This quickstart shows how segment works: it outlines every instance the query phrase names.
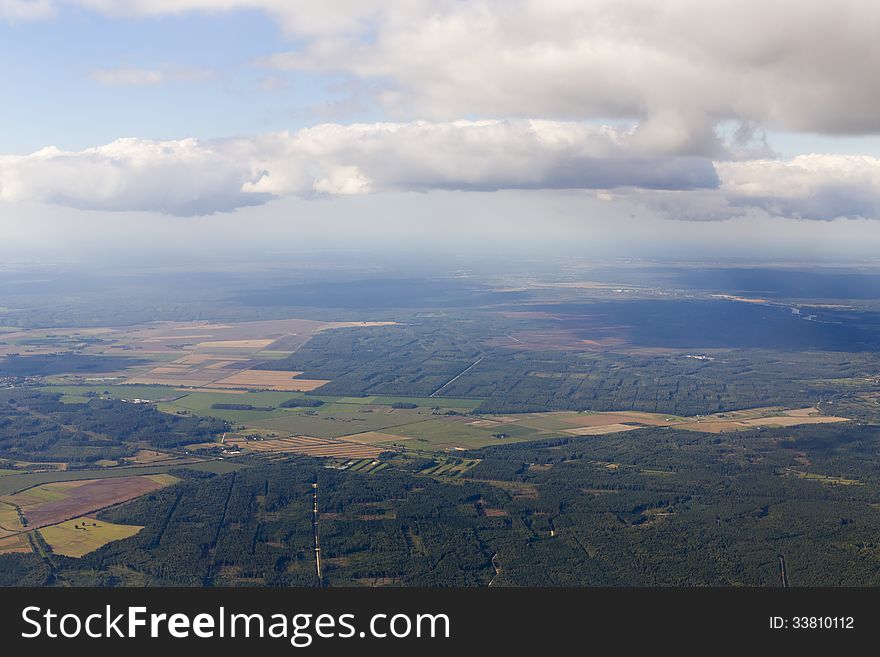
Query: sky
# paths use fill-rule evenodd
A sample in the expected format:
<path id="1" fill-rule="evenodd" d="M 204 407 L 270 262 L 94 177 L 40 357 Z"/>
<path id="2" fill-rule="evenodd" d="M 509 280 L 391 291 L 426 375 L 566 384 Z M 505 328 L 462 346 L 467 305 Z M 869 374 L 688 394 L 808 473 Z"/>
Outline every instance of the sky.
<path id="1" fill-rule="evenodd" d="M 582 252 L 586 255 L 724 256 L 835 259 L 872 257 L 880 246 L 880 51 L 875 44 L 880 5 L 864 0 L 720 0 L 710 3 L 693 0 L 323 0 L 0 0 L 0 254 L 7 259 L 51 259 L 65 254 L 233 252 L 336 246 L 461 249 L 489 243 L 523 252 Z"/>

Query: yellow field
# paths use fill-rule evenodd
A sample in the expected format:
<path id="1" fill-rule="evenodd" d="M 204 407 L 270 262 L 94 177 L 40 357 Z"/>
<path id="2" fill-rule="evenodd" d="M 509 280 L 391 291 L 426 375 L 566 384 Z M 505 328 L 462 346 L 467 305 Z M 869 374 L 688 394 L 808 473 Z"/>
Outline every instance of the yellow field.
<path id="1" fill-rule="evenodd" d="M 0 533 L 4 530 L 12 532 L 22 529 L 18 513 L 12 505 L 0 502 Z"/>
<path id="2" fill-rule="evenodd" d="M 233 446 L 237 448 L 260 453 L 295 453 L 318 457 L 361 458 L 376 458 L 387 449 L 375 447 L 340 440 L 299 436 L 264 440 L 247 440 L 240 438 L 229 438 L 225 443 L 227 447 Z"/>
<path id="3" fill-rule="evenodd" d="M 376 431 L 369 431 L 361 433 L 353 434 L 340 437 L 340 440 L 367 444 L 382 443 L 411 439 L 411 437 L 393 435 Z"/>
<path id="4" fill-rule="evenodd" d="M 214 348 L 227 349 L 263 349 L 275 341 L 271 339 L 244 339 L 240 340 L 233 340 L 211 341 L 201 342 L 196 345 L 201 349 L 210 349 Z"/>
<path id="5" fill-rule="evenodd" d="M 639 428 L 664 426 L 681 430 L 715 433 L 752 429 L 756 427 L 786 427 L 809 424 L 833 423 L 849 421 L 849 418 L 823 415 L 815 408 L 784 409 L 780 407 L 763 407 L 702 416 L 684 417 L 666 414 L 632 411 L 584 412 L 565 411 L 492 416 L 468 422 L 468 427 L 504 431 L 505 426 L 520 426 L 535 431 L 534 437 L 564 434 L 575 436 L 596 436 L 634 430 Z M 358 436 L 369 438 L 369 434 L 357 434 L 344 437 L 351 440 L 358 440 Z"/>
<path id="6" fill-rule="evenodd" d="M 599 435 L 603 435 L 611 433 L 615 433 L 634 430 L 641 428 L 640 426 L 615 423 L 610 424 L 561 430 L 567 434 L 576 436 Z"/>
<path id="7" fill-rule="evenodd" d="M 189 393 L 196 392 L 202 392 L 226 394 L 246 394 L 245 390 L 220 389 L 210 388 L 176 388 L 176 391 Z"/>
<path id="8" fill-rule="evenodd" d="M 806 408 L 786 410 L 771 407 L 762 409 L 753 409 L 716 414 L 699 418 L 695 420 L 688 418 L 687 422 L 675 424 L 675 428 L 694 431 L 717 433 L 755 428 L 760 426 L 767 427 L 787 427 L 808 424 L 832 423 L 849 421 L 849 418 L 821 415 L 816 408 Z"/>
<path id="9" fill-rule="evenodd" d="M 93 551 L 112 541 L 119 540 L 136 535 L 143 527 L 138 526 L 118 525 L 101 521 L 88 517 L 79 517 L 48 527 L 39 530 L 46 542 L 52 549 L 54 553 L 72 557 L 80 557 Z"/>
<path id="10" fill-rule="evenodd" d="M 214 388 L 232 387 L 241 388 L 256 388 L 279 391 L 301 391 L 305 392 L 313 390 L 322 386 L 330 381 L 323 380 L 294 379 L 303 372 L 268 370 L 245 370 L 209 384 L 205 387 Z"/>
<path id="11" fill-rule="evenodd" d="M 169 474 L 155 474 L 153 475 L 144 475 L 149 479 L 164 486 L 172 485 L 179 482 L 181 480 L 179 478 Z"/>
<path id="12" fill-rule="evenodd" d="M 126 460 L 130 463 L 135 463 L 144 465 L 162 462 L 171 459 L 177 458 L 166 453 L 153 450 L 144 449 L 139 451 L 132 457 L 128 457 Z"/>

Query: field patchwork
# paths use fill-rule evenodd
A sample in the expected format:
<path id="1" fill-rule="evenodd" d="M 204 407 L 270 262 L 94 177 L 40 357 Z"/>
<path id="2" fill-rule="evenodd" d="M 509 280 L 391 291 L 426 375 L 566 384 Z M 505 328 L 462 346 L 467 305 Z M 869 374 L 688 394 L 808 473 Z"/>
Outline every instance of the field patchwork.
<path id="1" fill-rule="evenodd" d="M 0 498 L 0 502 L 18 507 L 27 521 L 26 529 L 30 530 L 52 525 L 130 500 L 176 482 L 178 478 L 163 474 L 46 483 L 32 487 L 18 493 Z"/>

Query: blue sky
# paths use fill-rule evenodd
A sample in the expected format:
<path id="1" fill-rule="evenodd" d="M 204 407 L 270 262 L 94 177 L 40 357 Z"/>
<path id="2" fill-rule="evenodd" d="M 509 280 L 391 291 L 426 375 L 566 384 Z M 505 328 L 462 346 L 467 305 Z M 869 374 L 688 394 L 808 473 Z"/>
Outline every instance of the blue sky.
<path id="1" fill-rule="evenodd" d="M 0 122 L 14 128 L 0 131 L 0 152 L 24 154 L 52 144 L 66 150 L 77 150 L 123 137 L 170 139 L 185 137 L 216 138 L 233 135 L 296 129 L 333 117 L 329 104 L 347 97 L 345 90 L 333 90 L 345 82 L 345 75 L 270 71 L 258 65 L 259 59 L 296 46 L 296 39 L 284 35 L 278 24 L 263 12 L 248 10 L 138 18 L 107 17 L 80 9 L 65 8 L 55 20 L 0 23 L 0 71 L 10 102 L 0 103 Z M 90 78 L 95 71 L 123 68 L 182 72 L 181 80 L 152 85 L 107 85 Z M 347 111 L 347 120 L 370 119 L 369 112 Z M 269 77 L 284 83 L 266 90 Z"/>
<path id="2" fill-rule="evenodd" d="M 335 208 L 347 233 L 359 234 L 357 216 L 371 216 L 360 232 L 383 234 L 399 211 L 437 219 L 432 205 L 463 207 L 497 233 L 514 213 L 516 222 L 542 229 L 541 207 L 565 207 L 570 236 L 613 230 L 628 216 L 672 232 L 700 234 L 707 253 L 725 250 L 714 240 L 763 223 L 769 235 L 783 223 L 806 238 L 829 239 L 815 221 L 843 227 L 838 232 L 859 247 L 871 242 L 880 213 L 880 59 L 872 26 L 880 23 L 880 6 L 855 0 L 828 3 L 817 0 L 745 0 L 717 5 L 696 0 L 592 0 L 585 2 L 518 0 L 326 0 L 321 3 L 291 0 L 0 0 L 0 126 L 0 228 L 32 245 L 60 220 L 102 240 L 95 227 L 115 220 L 131 234 L 167 216 L 184 232 L 200 217 L 215 217 L 218 230 L 243 213 L 267 223 L 329 221 Z M 528 229 L 512 231 L 527 244 Z M 694 222 L 726 226 L 692 229 Z M 542 200 L 524 206 L 523 196 Z"/>

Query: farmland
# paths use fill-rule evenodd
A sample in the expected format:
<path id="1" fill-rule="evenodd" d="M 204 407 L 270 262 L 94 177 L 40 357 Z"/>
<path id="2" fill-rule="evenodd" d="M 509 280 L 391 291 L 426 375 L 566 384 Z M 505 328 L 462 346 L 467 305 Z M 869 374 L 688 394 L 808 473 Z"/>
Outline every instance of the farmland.
<path id="1" fill-rule="evenodd" d="M 11 495 L 0 498 L 0 502 L 18 509 L 25 521 L 24 527 L 35 529 L 59 523 L 69 519 L 97 511 L 107 507 L 127 501 L 176 482 L 177 478 L 163 474 L 48 483 L 32 487 Z"/>
<path id="2" fill-rule="evenodd" d="M 332 329 L 389 325 L 394 322 L 324 322 L 301 319 L 287 319 L 226 324 L 207 322 L 157 322 L 125 328 L 26 330 L 5 332 L 0 347 L 0 375 L 43 374 L 54 377 L 59 382 L 148 385 L 180 386 L 231 389 L 259 388 L 292 391 L 309 391 L 321 387 L 327 381 L 308 379 L 293 380 L 297 375 L 288 371 L 254 371 L 254 367 L 263 361 L 266 352 L 271 360 L 288 357 L 314 335 Z"/>
<path id="3" fill-rule="evenodd" d="M 87 479 L 109 479 L 123 477 L 158 475 L 168 474 L 170 471 L 177 470 L 179 466 L 173 465 L 149 466 L 134 468 L 123 467 L 113 468 L 88 469 L 52 472 L 27 472 L 0 478 L 0 495 L 7 496 L 32 487 L 50 483 L 76 481 Z M 195 463 L 187 464 L 186 469 L 201 472 L 223 474 L 235 471 L 242 466 L 226 461 L 204 460 Z"/>
<path id="4" fill-rule="evenodd" d="M 242 438 L 232 438 L 226 441 L 226 445 L 262 454 L 282 453 L 299 454 L 317 457 L 350 458 L 374 458 L 383 453 L 383 449 L 350 441 L 346 441 L 299 436 L 283 438 L 250 440 Z"/>
<path id="5" fill-rule="evenodd" d="M 493 554 L 504 564 L 498 585 L 778 585 L 777 553 L 784 552 L 792 581 L 802 585 L 877 583 L 876 556 L 857 547 L 880 528 L 876 446 L 879 439 L 876 428 L 829 423 L 807 425 L 794 437 L 789 427 L 755 428 L 716 434 L 648 426 L 638 431 L 595 436 L 574 436 L 487 447 L 462 454 L 423 458 L 405 453 L 385 458 L 348 459 L 341 467 L 316 469 L 311 459 L 256 465 L 228 475 L 204 479 L 196 477 L 93 517 L 100 522 L 144 528 L 133 537 L 110 543 L 78 559 L 56 557 L 56 575 L 74 581 L 123 573 L 149 584 L 194 585 L 208 580 L 214 585 L 316 585 L 310 554 L 311 484 L 317 476 L 322 496 L 320 519 L 326 583 L 330 585 L 486 585 L 494 575 Z M 681 559 L 682 540 L 687 542 L 689 558 Z"/>
<path id="6" fill-rule="evenodd" d="M 51 549 L 53 553 L 70 557 L 81 557 L 113 541 L 120 540 L 136 535 L 143 527 L 124 525 L 118 525 L 97 520 L 91 517 L 81 517 L 71 519 L 55 525 L 41 529 L 40 534 Z"/>
<path id="7" fill-rule="evenodd" d="M 274 305 L 287 294 L 280 285 L 271 296 L 244 293 L 227 317 L 214 314 L 121 326 L 18 328 L 0 333 L 0 378 L 8 384 L 0 393 L 0 555 L 0 565 L 13 562 L 22 582 L 91 585 L 315 585 L 311 522 L 313 483 L 321 485 L 320 522 L 325 585 L 392 585 L 773 584 L 781 550 L 797 583 L 828 584 L 827 572 L 848 583 L 874 583 L 877 563 L 869 550 L 880 504 L 876 465 L 880 358 L 873 348 L 875 322 L 870 305 L 821 303 L 821 308 L 754 290 L 660 291 L 646 273 L 638 282 L 610 283 L 574 272 L 553 280 L 523 279 L 433 284 L 434 297 L 424 298 L 405 285 L 375 284 L 401 294 L 368 309 L 360 305 L 374 293 L 360 284 L 314 288 L 346 305 L 328 308 L 320 294 L 290 294 L 319 305 L 291 311 Z"/>
<path id="8" fill-rule="evenodd" d="M 0 554 L 21 553 L 26 554 L 32 552 L 36 534 L 41 538 L 55 554 L 80 557 L 112 541 L 119 540 L 135 535 L 141 528 L 106 523 L 85 515 L 117 505 L 178 482 L 178 478 L 162 473 L 131 476 L 106 477 L 101 479 L 72 479 L 27 485 L 28 481 L 21 481 L 22 475 L 8 478 L 25 487 L 17 492 L 0 496 Z M 43 473 L 43 477 L 52 477 L 52 473 Z"/>
<path id="9" fill-rule="evenodd" d="M 474 449 L 486 446 L 534 440 L 561 435 L 600 435 L 652 426 L 664 426 L 684 430 L 710 432 L 733 431 L 762 426 L 790 426 L 843 421 L 848 419 L 824 414 L 814 407 L 791 409 L 768 407 L 696 416 L 685 416 L 637 411 L 563 411 L 497 414 L 475 413 L 482 401 L 476 399 L 449 399 L 441 397 L 356 397 L 308 396 L 308 400 L 320 400 L 323 405 L 313 408 L 297 407 L 290 393 L 274 391 L 243 391 L 234 395 L 234 404 L 226 393 L 194 391 L 157 387 L 144 389 L 160 410 L 174 414 L 183 412 L 208 417 L 219 417 L 241 427 L 228 434 L 227 444 L 247 451 L 315 453 L 313 449 L 291 449 L 299 444 L 270 442 L 276 439 L 297 441 L 310 438 L 376 445 L 380 448 L 426 451 Z M 115 396 L 129 394 L 128 386 L 114 386 L 100 392 Z M 68 396 L 77 390 L 76 386 L 56 387 L 46 389 Z M 246 410 L 224 406 L 251 407 Z M 99 387 L 88 388 L 94 395 Z M 265 442 L 253 441 L 254 435 Z"/>

